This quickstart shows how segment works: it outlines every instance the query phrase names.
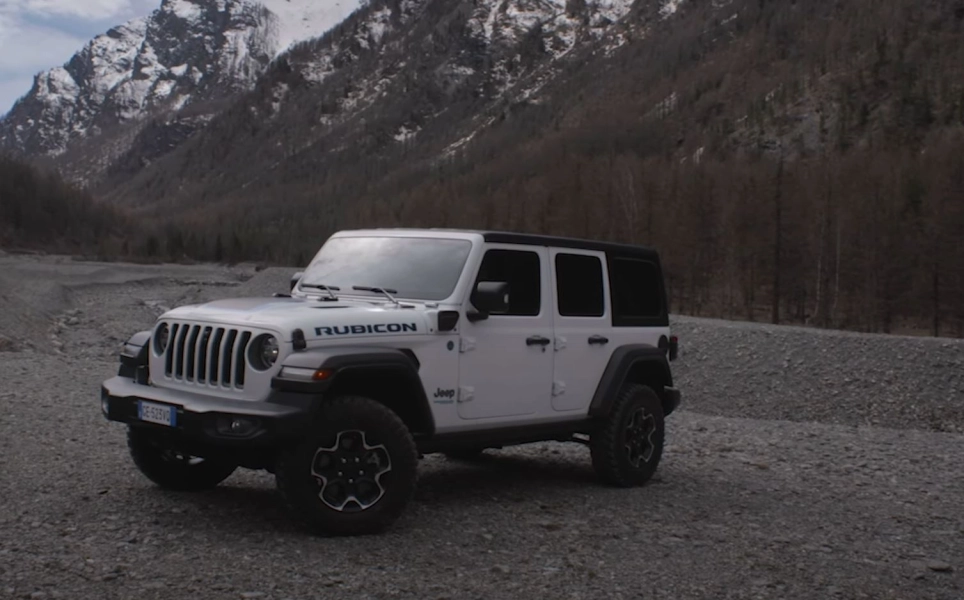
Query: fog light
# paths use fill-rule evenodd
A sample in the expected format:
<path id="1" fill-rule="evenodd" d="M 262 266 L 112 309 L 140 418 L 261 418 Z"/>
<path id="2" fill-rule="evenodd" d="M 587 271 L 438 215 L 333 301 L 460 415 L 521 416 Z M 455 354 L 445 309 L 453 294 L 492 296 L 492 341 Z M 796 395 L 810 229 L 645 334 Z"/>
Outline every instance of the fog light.
<path id="1" fill-rule="evenodd" d="M 109 416 L 109 397 L 104 393 L 102 393 L 101 402 L 101 406 L 104 416 Z"/>
<path id="2" fill-rule="evenodd" d="M 219 434 L 227 436 L 242 437 L 248 436 L 256 432 L 259 427 L 259 420 L 242 417 L 232 416 L 226 417 L 219 417 L 217 423 L 217 430 Z"/>

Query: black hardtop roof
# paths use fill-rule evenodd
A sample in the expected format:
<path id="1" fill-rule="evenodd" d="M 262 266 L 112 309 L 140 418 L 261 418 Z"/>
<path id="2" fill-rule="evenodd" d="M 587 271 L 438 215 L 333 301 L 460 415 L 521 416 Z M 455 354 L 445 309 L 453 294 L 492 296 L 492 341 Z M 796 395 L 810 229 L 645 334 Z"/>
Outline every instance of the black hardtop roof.
<path id="1" fill-rule="evenodd" d="M 556 236 L 496 231 L 483 231 L 482 234 L 486 242 L 577 249 L 604 252 L 610 254 L 658 259 L 658 252 L 654 249 L 642 246 L 594 240 Z"/>
<path id="2" fill-rule="evenodd" d="M 636 245 L 586 239 L 546 235 L 502 231 L 449 228 L 428 228 L 421 231 L 464 233 L 481 235 L 487 243 L 497 243 L 575 249 L 604 252 L 608 254 L 649 259 L 659 261 L 659 252 L 652 248 Z M 416 228 L 386 228 L 388 230 L 417 232 L 421 229 Z"/>

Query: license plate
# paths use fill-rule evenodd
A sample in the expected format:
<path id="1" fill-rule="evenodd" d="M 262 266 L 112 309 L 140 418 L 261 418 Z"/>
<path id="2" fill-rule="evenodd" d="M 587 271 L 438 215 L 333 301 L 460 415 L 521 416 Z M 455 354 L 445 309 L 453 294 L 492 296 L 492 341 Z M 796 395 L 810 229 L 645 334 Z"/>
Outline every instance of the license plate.
<path id="1" fill-rule="evenodd" d="M 173 427 L 176 425 L 176 407 L 172 406 L 152 403 L 143 401 L 138 401 L 138 418 L 143 421 Z"/>

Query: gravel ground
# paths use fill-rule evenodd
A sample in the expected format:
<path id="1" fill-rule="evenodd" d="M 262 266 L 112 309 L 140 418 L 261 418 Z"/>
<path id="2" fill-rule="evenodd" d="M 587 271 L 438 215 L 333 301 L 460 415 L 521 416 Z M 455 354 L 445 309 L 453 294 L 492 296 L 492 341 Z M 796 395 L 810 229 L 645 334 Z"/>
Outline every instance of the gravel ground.
<path id="1" fill-rule="evenodd" d="M 686 407 L 668 419 L 670 438 L 660 471 L 652 484 L 637 490 L 615 490 L 595 483 L 587 450 L 579 445 L 540 444 L 492 452 L 476 465 L 430 456 L 422 461 L 418 494 L 406 515 L 384 536 L 331 540 L 306 535 L 280 511 L 270 475 L 240 470 L 214 492 L 179 494 L 158 490 L 136 471 L 127 455 L 122 427 L 102 420 L 98 405 L 99 382 L 116 372 L 116 350 L 126 335 L 148 326 L 165 307 L 217 297 L 283 292 L 290 271 L 211 267 L 181 267 L 93 266 L 0 256 L 0 332 L 18 351 L 0 352 L 0 548 L 0 598 L 343 598 L 868 598 L 961 599 L 964 595 L 964 437 L 961 432 L 961 343 L 858 335 L 690 319 L 674 321 L 685 351 L 675 368 Z M 60 290 L 63 295 L 31 296 L 25 291 Z"/>

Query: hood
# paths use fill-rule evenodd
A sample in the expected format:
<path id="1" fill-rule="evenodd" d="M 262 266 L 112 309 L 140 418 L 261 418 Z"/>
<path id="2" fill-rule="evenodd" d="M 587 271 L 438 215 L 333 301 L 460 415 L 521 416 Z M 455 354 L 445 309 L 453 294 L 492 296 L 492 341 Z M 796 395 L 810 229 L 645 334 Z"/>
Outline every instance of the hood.
<path id="1" fill-rule="evenodd" d="M 428 320 L 425 307 L 401 308 L 389 303 L 375 304 L 364 302 L 324 302 L 291 298 L 240 298 L 215 301 L 203 304 L 180 307 L 163 314 L 161 320 L 175 320 L 266 329 L 280 334 L 285 341 L 290 341 L 293 329 L 301 329 L 309 341 L 327 338 L 366 337 L 393 335 L 413 335 L 429 333 Z"/>

